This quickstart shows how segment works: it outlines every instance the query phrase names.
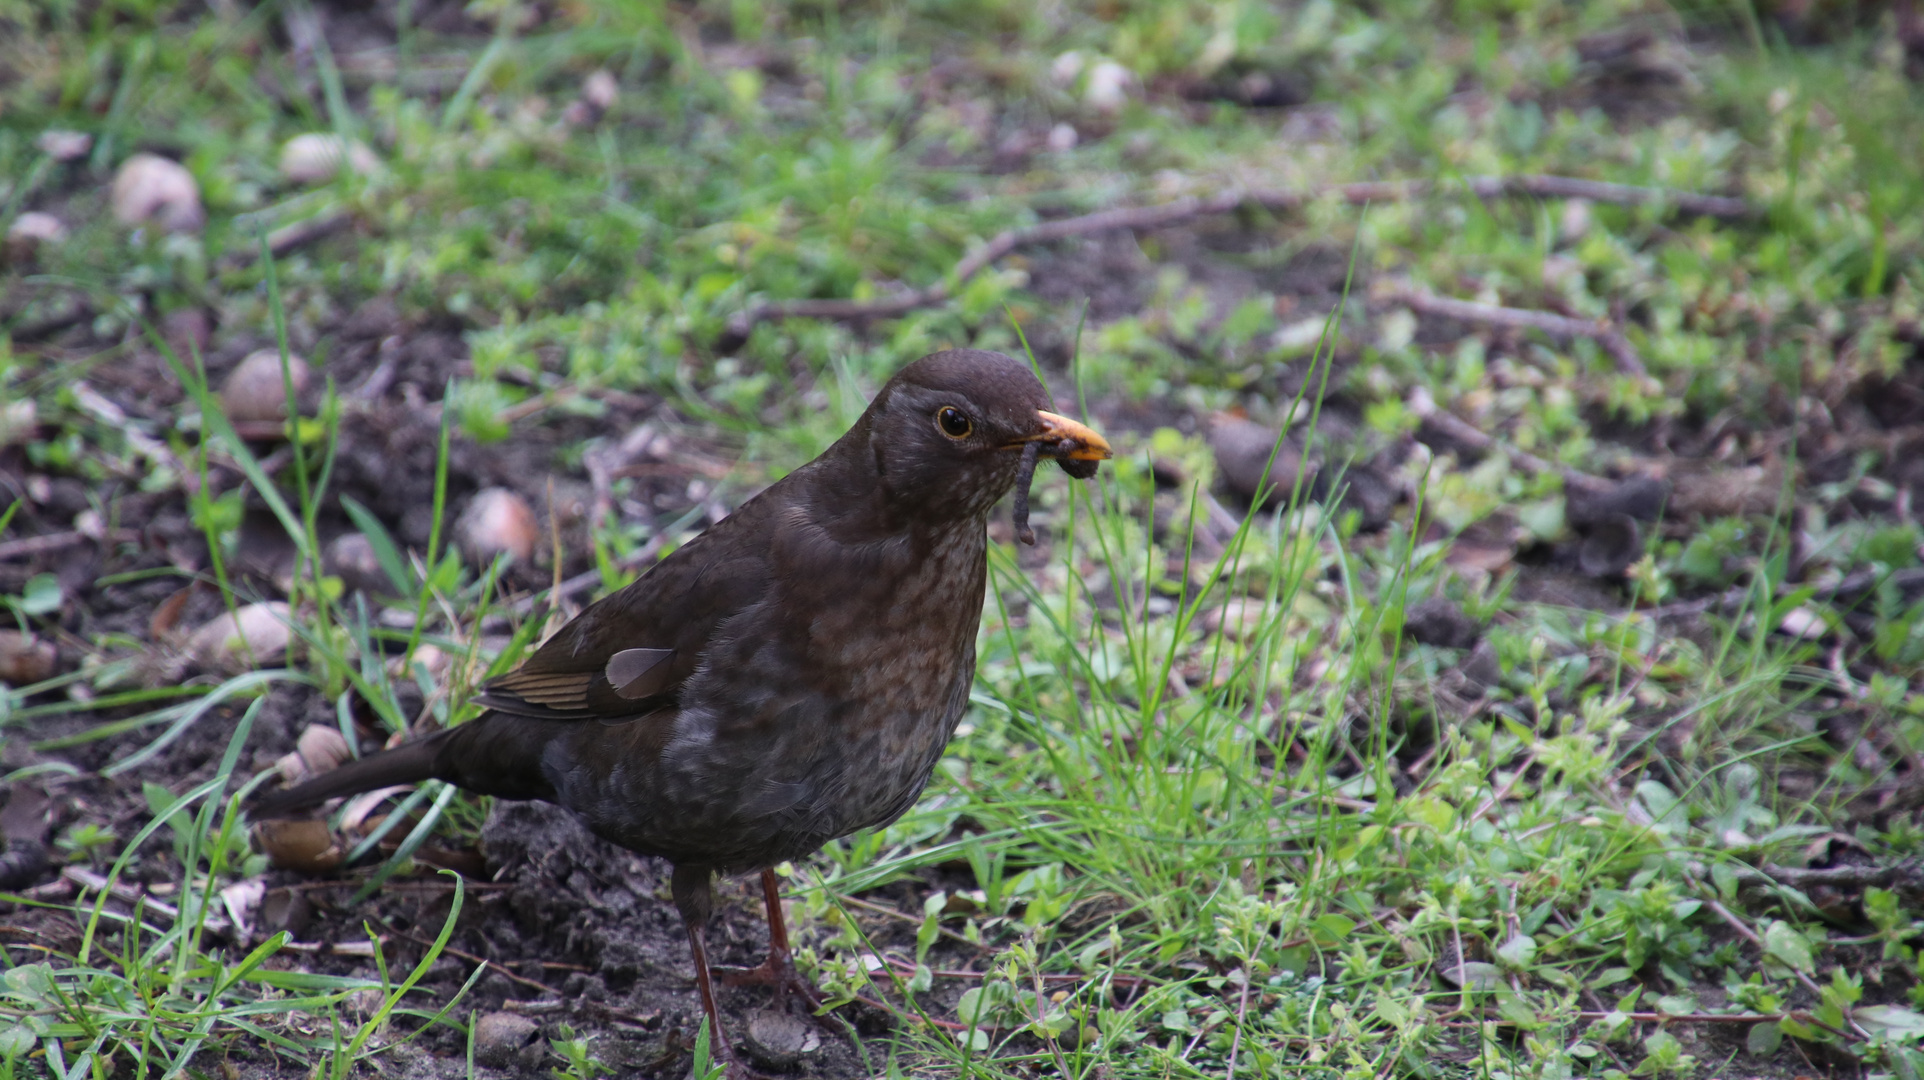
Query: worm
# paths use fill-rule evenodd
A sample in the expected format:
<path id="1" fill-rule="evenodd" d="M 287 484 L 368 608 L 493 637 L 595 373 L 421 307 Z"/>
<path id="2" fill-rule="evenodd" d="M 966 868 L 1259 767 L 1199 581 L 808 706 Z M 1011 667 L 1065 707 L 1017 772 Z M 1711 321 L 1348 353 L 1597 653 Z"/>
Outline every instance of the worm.
<path id="1" fill-rule="evenodd" d="M 1013 503 L 1013 522 L 1016 536 L 1022 543 L 1032 546 L 1036 543 L 1035 533 L 1029 524 L 1029 496 L 1035 470 L 1038 463 L 1041 447 L 1040 442 L 1029 442 L 1023 446 L 1014 488 Z"/>

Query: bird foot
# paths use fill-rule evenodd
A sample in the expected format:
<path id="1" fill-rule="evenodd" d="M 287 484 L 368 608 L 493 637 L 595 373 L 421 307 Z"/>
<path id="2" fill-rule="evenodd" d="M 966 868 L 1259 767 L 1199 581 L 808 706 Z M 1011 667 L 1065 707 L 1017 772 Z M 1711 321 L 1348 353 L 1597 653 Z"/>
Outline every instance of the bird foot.
<path id="1" fill-rule="evenodd" d="M 811 1015 L 818 1013 L 822 1005 L 822 1000 L 815 986 L 801 974 L 795 965 L 791 955 L 784 951 L 772 951 L 762 964 L 752 968 L 744 968 L 717 966 L 713 970 L 723 983 L 732 986 L 751 986 L 760 985 L 772 987 L 776 1005 L 787 1007 L 793 999 L 799 999 Z"/>

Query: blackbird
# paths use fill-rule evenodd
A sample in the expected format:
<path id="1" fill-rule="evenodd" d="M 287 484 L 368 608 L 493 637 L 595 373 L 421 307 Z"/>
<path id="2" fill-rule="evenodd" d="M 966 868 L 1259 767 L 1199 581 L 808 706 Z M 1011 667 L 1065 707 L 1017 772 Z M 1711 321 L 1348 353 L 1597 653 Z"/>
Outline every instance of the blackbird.
<path id="1" fill-rule="evenodd" d="M 338 796 L 433 778 L 490 796 L 557 802 L 608 842 L 673 862 L 672 895 L 687 930 L 702 1005 L 720 1053 L 733 1060 L 716 1009 L 703 933 L 713 911 L 712 875 L 760 871 L 771 937 L 769 959 L 738 978 L 814 998 L 791 961 L 773 865 L 807 856 L 834 838 L 895 821 L 917 800 L 964 711 L 974 674 L 974 647 L 985 594 L 987 517 L 999 499 L 1017 485 L 1017 531 L 1028 541 L 1026 493 L 1038 457 L 1049 456 L 1073 476 L 1090 477 L 1111 448 L 1088 427 L 1052 412 L 1042 384 L 1023 362 L 991 351 L 951 350 L 924 357 L 894 375 L 850 430 L 822 455 L 774 484 L 625 587 L 583 610 L 513 671 L 489 681 L 476 699 L 490 711 L 432 736 L 363 758 L 258 801 L 254 816 L 275 817 Z"/>

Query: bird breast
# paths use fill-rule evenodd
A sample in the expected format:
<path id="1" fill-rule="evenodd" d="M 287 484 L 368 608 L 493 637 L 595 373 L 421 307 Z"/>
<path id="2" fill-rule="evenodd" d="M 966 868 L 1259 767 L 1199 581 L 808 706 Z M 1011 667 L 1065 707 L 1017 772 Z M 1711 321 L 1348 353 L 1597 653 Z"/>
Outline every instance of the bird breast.
<path id="1" fill-rule="evenodd" d="M 974 644 L 983 602 L 986 540 L 982 523 L 856 545 L 836 544 L 813 530 L 779 529 L 771 547 L 777 587 L 761 601 L 723 623 L 683 691 L 673 734 L 651 776 L 624 775 L 636 787 L 614 802 L 644 799 L 658 809 L 646 839 L 633 835 L 620 842 L 671 856 L 682 842 L 722 868 L 748 870 L 807 855 L 835 837 L 893 821 L 914 804 L 960 719 L 974 674 Z"/>

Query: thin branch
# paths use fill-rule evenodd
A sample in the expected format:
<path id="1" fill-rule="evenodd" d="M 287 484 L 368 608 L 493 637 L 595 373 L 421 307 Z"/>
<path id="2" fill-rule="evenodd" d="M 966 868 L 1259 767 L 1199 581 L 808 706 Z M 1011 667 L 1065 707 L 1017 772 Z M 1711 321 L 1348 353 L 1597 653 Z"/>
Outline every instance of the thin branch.
<path id="1" fill-rule="evenodd" d="M 1758 948 L 1761 953 L 1768 955 L 1769 951 L 1763 939 L 1740 918 L 1713 897 L 1705 895 L 1701 898 L 1704 905 L 1721 918 L 1741 936 Z M 1845 1022 L 1850 1030 L 1844 1031 L 1818 1024 L 1842 1036 L 1859 1040 L 1868 1040 L 1869 1034 L 1848 1015 L 1848 1006 Z M 1793 969 L 1792 974 L 1815 999 L 1823 1000 L 1822 990 L 1808 973 Z M 1806 1022 L 1819 1023 L 1812 1018 L 1805 1017 Z"/>
<path id="2" fill-rule="evenodd" d="M 944 302 L 962 285 L 993 262 L 1022 247 L 1118 229 L 1156 229 L 1249 207 L 1278 211 L 1292 210 L 1329 195 L 1354 205 L 1410 200 L 1457 189 L 1456 185 L 1427 180 L 1345 183 L 1306 189 L 1232 189 L 1207 198 L 1188 197 L 1157 205 L 1115 208 L 1003 231 L 959 260 L 942 281 L 873 300 L 813 299 L 763 302 L 750 307 L 731 320 L 730 332 L 743 337 L 759 322 L 793 317 L 841 320 L 887 318 Z M 1482 199 L 1515 196 L 1543 198 L 1579 198 L 1620 205 L 1665 207 L 1684 214 L 1746 220 L 1758 216 L 1758 210 L 1742 199 L 1548 175 L 1516 175 L 1465 178 L 1460 188 Z"/>
<path id="3" fill-rule="evenodd" d="M 177 906 L 155 898 L 138 887 L 121 882 L 80 867 L 69 866 L 62 869 L 62 877 L 84 890 L 105 893 L 112 898 L 139 911 L 156 914 L 176 923 L 180 920 L 180 912 Z M 224 917 L 209 910 L 202 918 L 201 924 L 208 932 L 225 935 L 231 931 L 231 923 Z"/>
<path id="4" fill-rule="evenodd" d="M 1422 314 L 1508 329 L 1536 330 L 1559 340 L 1586 338 L 1596 341 L 1615 361 L 1620 373 L 1643 376 L 1648 371 L 1634 348 L 1616 326 L 1606 320 L 1585 320 L 1543 311 L 1513 308 L 1443 297 L 1409 285 L 1394 285 L 1383 292 L 1386 299 L 1403 304 Z"/>
<path id="5" fill-rule="evenodd" d="M 1561 475 L 1567 488 L 1579 489 L 1595 494 L 1603 494 L 1616 488 L 1610 481 L 1548 461 L 1493 437 L 1437 405 L 1427 392 L 1420 389 L 1410 398 L 1410 409 L 1437 437 L 1481 453 L 1500 452 L 1518 466 L 1532 473 Z"/>
<path id="6" fill-rule="evenodd" d="M 1863 570 L 1846 575 L 1833 584 L 1817 588 L 1811 597 L 1814 601 L 1828 603 L 1851 597 L 1860 596 L 1887 582 L 1905 594 L 1924 587 L 1924 568 L 1909 568 L 1886 572 Z M 1738 611 L 1753 596 L 1755 585 L 1741 585 L 1707 597 L 1663 605 L 1645 610 L 1643 614 L 1655 620 L 1661 620 L 1699 615 L 1712 611 L 1728 614 Z"/>
<path id="7" fill-rule="evenodd" d="M 21 538 L 0 543 L 0 562 L 41 555 L 90 542 L 97 538 L 84 533 L 71 530 Z"/>
<path id="8" fill-rule="evenodd" d="M 1851 865 L 1817 868 L 1786 867 L 1768 864 L 1755 869 L 1738 866 L 1731 867 L 1735 880 L 1746 885 L 1761 885 L 1774 884 L 1800 889 L 1822 886 L 1853 888 L 1877 887 L 1881 888 L 1900 887 L 1912 892 L 1924 891 L 1924 864 L 1907 860 L 1894 865 Z"/>
<path id="9" fill-rule="evenodd" d="M 1504 195 L 1549 198 L 1581 198 L 1595 202 L 1629 206 L 1653 205 L 1666 207 L 1684 215 L 1746 221 L 1760 217 L 1763 211 L 1742 198 L 1710 195 L 1545 174 L 1523 174 L 1509 177 L 1484 176 L 1471 178 L 1466 185 L 1482 199 Z"/>
<path id="10" fill-rule="evenodd" d="M 308 218 L 290 223 L 269 231 L 266 235 L 266 244 L 271 254 L 278 258 L 346 229 L 353 223 L 353 215 L 345 209 L 337 207 Z M 229 253 L 220 260 L 220 268 L 224 270 L 238 270 L 253 264 L 259 257 L 259 247 L 251 244 Z"/>
<path id="11" fill-rule="evenodd" d="M 1795 1014 L 1787 1013 L 1759 1014 L 1707 1014 L 1703 1013 L 1673 1014 L 1652 1011 L 1620 1013 L 1608 1011 L 1585 1010 L 1577 1012 L 1576 1017 L 1581 1020 L 1592 1021 L 1604 1020 L 1619 1016 L 1630 1021 L 1662 1024 L 1675 1023 L 1729 1024 L 1750 1025 L 1780 1021 L 1789 1016 L 1795 1018 Z"/>

